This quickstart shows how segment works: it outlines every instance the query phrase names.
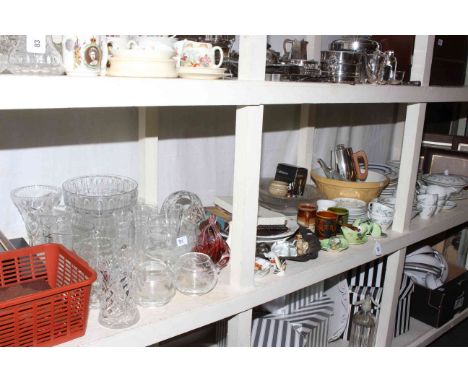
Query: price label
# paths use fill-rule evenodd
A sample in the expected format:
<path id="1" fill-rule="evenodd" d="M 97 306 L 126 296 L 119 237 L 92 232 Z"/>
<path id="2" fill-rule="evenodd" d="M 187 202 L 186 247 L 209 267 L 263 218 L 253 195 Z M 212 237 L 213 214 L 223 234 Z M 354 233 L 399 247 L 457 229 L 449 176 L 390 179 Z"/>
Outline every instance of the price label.
<path id="1" fill-rule="evenodd" d="M 376 241 L 374 247 L 374 254 L 377 256 L 381 256 L 382 254 L 382 248 L 380 242 Z"/>
<path id="2" fill-rule="evenodd" d="M 46 50 L 46 36 L 44 35 L 27 35 L 27 42 L 26 46 L 27 50 L 29 53 L 33 53 L 44 54 Z"/>
<path id="3" fill-rule="evenodd" d="M 188 243 L 187 237 L 185 236 L 181 236 L 183 237 L 180 237 L 176 239 L 176 243 L 178 247 L 185 245 L 189 244 Z"/>

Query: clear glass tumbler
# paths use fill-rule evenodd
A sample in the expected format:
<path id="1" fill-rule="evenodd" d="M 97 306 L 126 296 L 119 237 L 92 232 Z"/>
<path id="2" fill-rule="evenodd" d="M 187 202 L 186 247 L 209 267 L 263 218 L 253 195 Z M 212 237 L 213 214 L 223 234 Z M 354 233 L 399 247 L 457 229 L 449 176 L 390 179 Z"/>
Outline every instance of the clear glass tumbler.
<path id="1" fill-rule="evenodd" d="M 32 185 L 18 188 L 11 191 L 11 198 L 21 215 L 26 227 L 30 245 L 35 245 L 47 242 L 44 237 L 40 220 L 40 216 L 49 213 L 60 204 L 61 198 L 61 191 L 58 187 L 46 185 Z"/>

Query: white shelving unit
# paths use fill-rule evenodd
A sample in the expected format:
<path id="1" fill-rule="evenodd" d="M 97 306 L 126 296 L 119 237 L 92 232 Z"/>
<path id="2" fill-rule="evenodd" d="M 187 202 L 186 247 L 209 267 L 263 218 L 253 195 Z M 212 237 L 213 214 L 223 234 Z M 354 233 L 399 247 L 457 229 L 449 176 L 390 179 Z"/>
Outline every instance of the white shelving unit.
<path id="1" fill-rule="evenodd" d="M 91 78 L 17 76 L 0 75 L 0 88 L 9 96 L 0 98 L 0 110 L 114 107 L 139 107 L 140 191 L 148 201 L 156 201 L 157 185 L 158 106 L 198 106 L 237 105 L 236 124 L 231 261 L 227 269 L 222 272 L 220 282 L 211 293 L 194 299 L 179 294 L 167 305 L 158 309 L 140 309 L 141 320 L 130 328 L 119 330 L 105 329 L 97 323 L 97 311 L 91 310 L 86 335 L 62 346 L 143 346 L 150 345 L 228 317 L 228 346 L 248 346 L 250 341 L 251 309 L 260 304 L 328 278 L 375 259 L 374 241 L 334 254 L 321 252 L 318 259 L 305 263 L 289 263 L 284 277 L 270 275 L 255 281 L 253 272 L 261 151 L 261 144 L 264 104 L 303 104 L 298 162 L 309 167 L 311 130 L 314 126 L 308 126 L 309 105 L 328 103 L 400 103 L 408 105 L 404 133 L 401 159 L 403 164 L 400 173 L 395 220 L 387 238 L 380 240 L 384 255 L 389 256 L 377 338 L 377 346 L 425 345 L 451 325 L 435 330 L 415 321 L 412 332 L 393 340 L 394 315 L 406 247 L 414 243 L 468 221 L 468 201 L 461 201 L 455 210 L 444 212 L 429 220 L 409 219 L 410 206 L 415 184 L 426 102 L 468 102 L 468 87 L 428 87 L 433 41 L 433 36 L 417 36 L 413 61 L 412 80 L 422 81 L 422 87 L 264 82 L 266 36 L 240 36 L 239 80 L 205 81 L 174 79 L 145 79 L 101 77 Z M 23 92 L 27 89 L 41 88 L 40 98 L 32 92 Z M 468 315 L 466 311 L 450 322 L 454 324 Z"/>

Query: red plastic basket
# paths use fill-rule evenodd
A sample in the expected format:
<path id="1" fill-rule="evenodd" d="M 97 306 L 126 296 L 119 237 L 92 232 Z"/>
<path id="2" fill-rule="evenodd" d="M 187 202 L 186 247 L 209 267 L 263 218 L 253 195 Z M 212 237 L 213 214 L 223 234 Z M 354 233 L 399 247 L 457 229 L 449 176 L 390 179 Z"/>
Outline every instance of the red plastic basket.
<path id="1" fill-rule="evenodd" d="M 0 253 L 0 291 L 4 292 L 9 288 L 22 288 L 32 282 L 45 284 L 48 289 L 9 299 L 0 302 L 0 346 L 50 346 L 62 343 L 84 335 L 87 325 L 89 298 L 91 285 L 96 279 L 96 273 L 84 260 L 60 244 L 46 244 Z"/>

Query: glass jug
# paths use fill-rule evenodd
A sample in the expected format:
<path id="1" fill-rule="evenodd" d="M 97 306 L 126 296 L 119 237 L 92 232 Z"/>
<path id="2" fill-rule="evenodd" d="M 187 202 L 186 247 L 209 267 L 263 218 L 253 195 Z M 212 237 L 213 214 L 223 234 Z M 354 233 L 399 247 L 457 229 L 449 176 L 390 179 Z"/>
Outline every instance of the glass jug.
<path id="1" fill-rule="evenodd" d="M 16 44 L 9 54 L 8 59 L 8 65 L 7 69 L 13 74 L 28 74 L 51 75 L 60 75 L 64 73 L 63 61 L 60 53 L 53 43 L 51 36 L 38 36 L 40 37 L 22 35 L 18 36 Z"/>

